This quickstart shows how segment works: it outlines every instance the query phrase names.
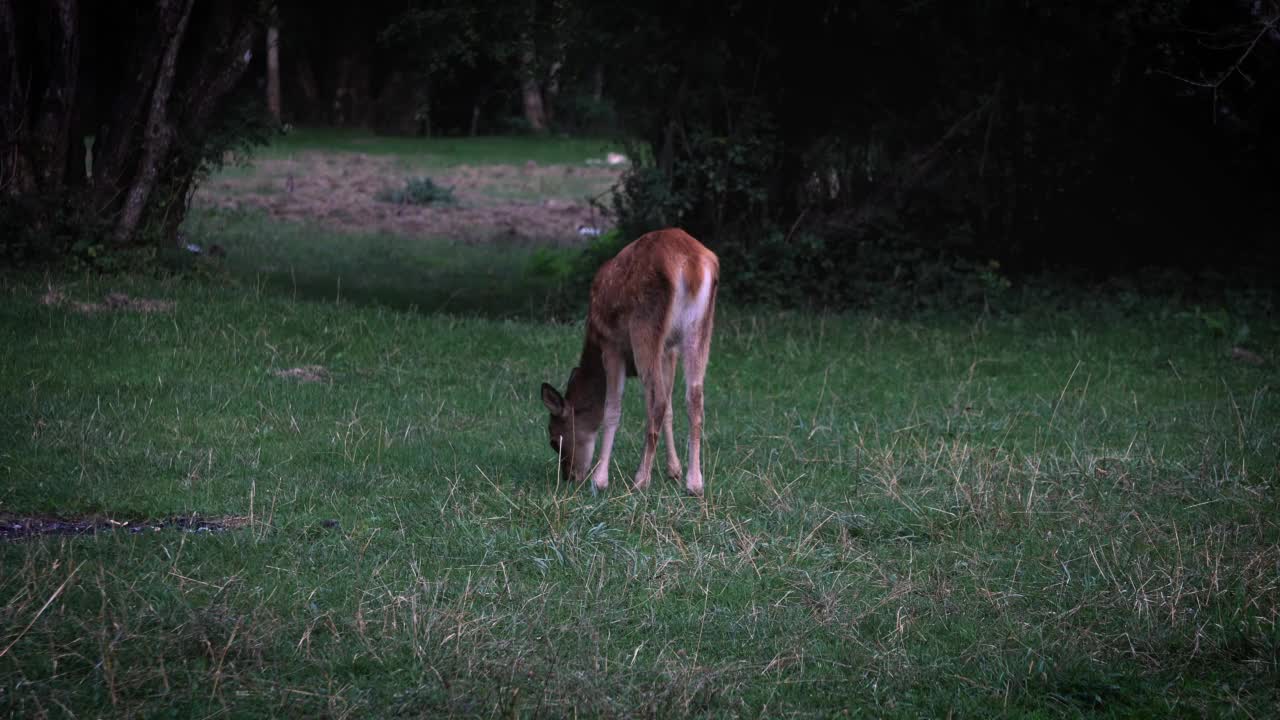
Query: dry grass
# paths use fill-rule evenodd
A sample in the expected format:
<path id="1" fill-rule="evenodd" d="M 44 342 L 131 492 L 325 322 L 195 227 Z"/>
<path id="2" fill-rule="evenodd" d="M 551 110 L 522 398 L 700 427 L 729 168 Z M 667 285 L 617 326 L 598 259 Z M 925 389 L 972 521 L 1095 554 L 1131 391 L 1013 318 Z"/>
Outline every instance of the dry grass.
<path id="1" fill-rule="evenodd" d="M 170 300 L 139 298 L 130 297 L 127 293 L 110 292 L 105 295 L 102 302 L 86 302 L 69 300 L 60 289 L 49 286 L 47 290 L 39 299 L 40 304 L 49 307 L 64 307 L 78 313 L 87 314 L 110 312 L 135 312 L 145 314 L 171 312 L 176 304 Z"/>
<path id="2" fill-rule="evenodd" d="M 230 171 L 202 187 L 193 199 L 198 208 L 263 210 L 275 219 L 310 223 L 338 232 L 382 232 L 411 237 L 443 237 L 470 242 L 580 244 L 579 226 L 607 227 L 610 221 L 591 205 L 591 199 L 603 200 L 622 172 L 616 168 L 581 165 L 540 165 L 534 162 L 517 165 L 464 165 L 424 170 L 389 157 L 352 153 L 338 154 L 311 152 L 284 159 L 264 158 L 255 161 L 253 173 Z M 456 203 L 436 206 L 403 205 L 377 201 L 377 195 L 388 188 L 403 186 L 406 179 L 421 176 L 426 172 L 440 186 L 452 188 Z"/>

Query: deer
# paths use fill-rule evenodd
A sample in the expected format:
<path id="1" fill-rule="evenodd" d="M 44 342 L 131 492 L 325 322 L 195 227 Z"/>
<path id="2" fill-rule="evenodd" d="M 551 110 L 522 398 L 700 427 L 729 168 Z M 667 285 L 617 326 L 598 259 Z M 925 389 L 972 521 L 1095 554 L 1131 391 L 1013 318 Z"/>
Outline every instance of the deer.
<path id="1" fill-rule="evenodd" d="M 682 229 L 670 228 L 647 233 L 624 247 L 598 270 L 591 285 L 585 337 L 578 365 L 572 369 L 563 395 L 547 382 L 541 386 L 542 401 L 551 415 L 548 428 L 551 448 L 558 456 L 561 475 L 581 483 L 590 471 L 593 494 L 608 488 L 611 453 L 620 421 L 626 377 L 638 377 L 644 389 L 647 421 L 642 458 L 632 486 L 643 491 L 650 483 L 660 426 L 665 439 L 667 474 L 678 480 L 682 469 L 675 445 L 671 403 L 677 358 L 682 360 L 688 421 L 686 492 L 701 497 L 704 487 L 700 456 L 703 421 L 703 383 L 709 355 L 719 274 L 718 257 Z M 599 461 L 592 467 L 597 436 L 603 426 Z"/>

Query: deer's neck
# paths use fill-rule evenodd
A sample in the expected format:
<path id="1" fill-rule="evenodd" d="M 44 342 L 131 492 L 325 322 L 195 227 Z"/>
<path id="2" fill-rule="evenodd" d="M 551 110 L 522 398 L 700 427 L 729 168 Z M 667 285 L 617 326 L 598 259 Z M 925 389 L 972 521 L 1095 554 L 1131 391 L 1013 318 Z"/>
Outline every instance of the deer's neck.
<path id="1" fill-rule="evenodd" d="M 601 347 L 592 333 L 588 332 L 581 356 L 577 367 L 566 390 L 566 399 L 574 408 L 576 417 L 590 428 L 597 428 L 602 420 L 607 385 Z"/>

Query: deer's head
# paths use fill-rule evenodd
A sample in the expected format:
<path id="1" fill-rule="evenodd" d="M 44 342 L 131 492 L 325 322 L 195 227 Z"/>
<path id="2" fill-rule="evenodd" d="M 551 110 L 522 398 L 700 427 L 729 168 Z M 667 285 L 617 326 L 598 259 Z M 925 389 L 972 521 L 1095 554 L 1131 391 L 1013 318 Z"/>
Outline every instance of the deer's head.
<path id="1" fill-rule="evenodd" d="M 572 401 L 577 395 L 575 384 L 578 375 L 576 367 L 571 374 L 563 396 L 550 384 L 544 383 L 541 389 L 542 401 L 550 413 L 548 429 L 550 447 L 558 455 L 561 475 L 577 482 L 585 479 L 589 471 L 594 451 L 595 439 L 600 423 L 599 410 L 578 409 Z"/>

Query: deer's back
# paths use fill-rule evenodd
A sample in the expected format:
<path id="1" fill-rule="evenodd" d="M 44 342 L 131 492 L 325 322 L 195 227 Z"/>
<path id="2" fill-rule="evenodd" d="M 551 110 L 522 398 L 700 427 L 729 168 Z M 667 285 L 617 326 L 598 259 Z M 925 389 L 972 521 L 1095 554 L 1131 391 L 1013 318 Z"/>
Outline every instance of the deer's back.
<path id="1" fill-rule="evenodd" d="M 599 341 L 629 348 L 632 325 L 639 323 L 651 328 L 659 328 L 666 343 L 673 344 L 698 324 L 711 308 L 718 279 L 718 259 L 713 253 L 687 233 L 679 229 L 665 229 L 643 235 L 625 247 L 598 270 L 591 289 L 589 324 L 590 331 Z"/>

